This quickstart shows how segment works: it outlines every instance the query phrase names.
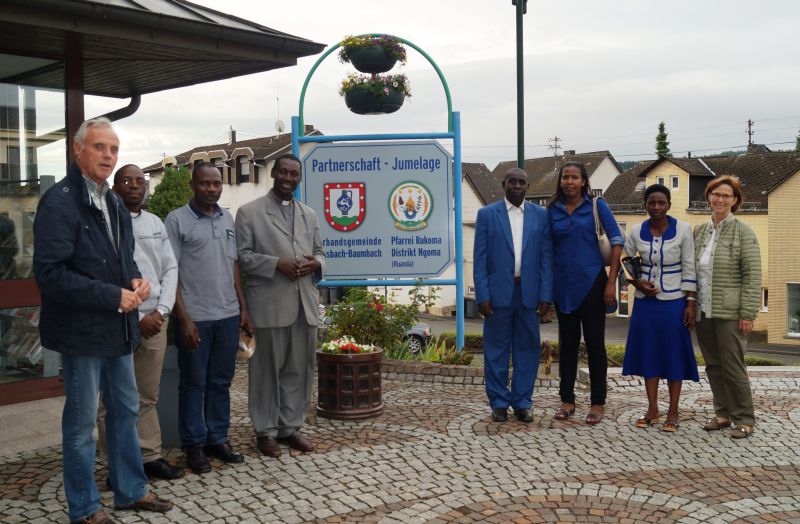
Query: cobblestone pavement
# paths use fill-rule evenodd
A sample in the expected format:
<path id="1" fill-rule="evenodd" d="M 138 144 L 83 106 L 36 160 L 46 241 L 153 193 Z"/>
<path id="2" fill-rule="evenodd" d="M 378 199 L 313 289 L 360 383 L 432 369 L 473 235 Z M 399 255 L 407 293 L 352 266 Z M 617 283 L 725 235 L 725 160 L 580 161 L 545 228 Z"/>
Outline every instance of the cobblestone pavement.
<path id="1" fill-rule="evenodd" d="M 676 435 L 631 427 L 647 406 L 640 382 L 611 374 L 606 419 L 594 428 L 583 423 L 588 406 L 580 405 L 575 418 L 561 423 L 551 417 L 559 400 L 552 381 L 541 383 L 534 397 L 535 422 L 527 425 L 515 421 L 499 424 L 490 422 L 483 387 L 472 377 L 454 377 L 446 384 L 435 378 L 392 373 L 384 382 L 385 413 L 368 422 L 346 422 L 318 419 L 312 412 L 304 431 L 319 444 L 314 454 L 285 453 L 279 460 L 259 457 L 246 410 L 246 367 L 238 369 L 233 394 L 232 442 L 247 455 L 244 465 L 227 466 L 215 461 L 213 473 L 201 476 L 190 474 L 176 482 L 154 481 L 153 490 L 177 503 L 168 514 L 110 512 L 120 522 L 432 522 L 800 522 L 800 370 L 751 371 L 758 421 L 757 431 L 748 439 L 732 441 L 725 432 L 705 433 L 700 426 L 711 413 L 711 396 L 707 383 L 684 385 L 680 428 Z M 0 522 L 67 522 L 58 446 L 0 458 Z M 107 509 L 114 505 L 110 492 L 104 491 L 102 502 Z M 102 484 L 106 472 L 98 466 L 98 481 Z M 181 459 L 179 451 L 171 450 L 170 457 Z"/>

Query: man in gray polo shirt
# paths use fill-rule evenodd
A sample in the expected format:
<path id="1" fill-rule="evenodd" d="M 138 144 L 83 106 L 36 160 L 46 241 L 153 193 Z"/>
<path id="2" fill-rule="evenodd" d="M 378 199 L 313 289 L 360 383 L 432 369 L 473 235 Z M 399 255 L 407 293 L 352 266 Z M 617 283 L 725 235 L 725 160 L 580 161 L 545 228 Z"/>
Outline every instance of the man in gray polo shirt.
<path id="1" fill-rule="evenodd" d="M 171 212 L 164 223 L 179 267 L 179 282 L 174 310 L 176 315 L 176 340 L 179 350 L 178 361 L 180 372 L 179 395 L 179 434 L 189 467 L 196 473 L 205 473 L 211 470 L 207 455 L 231 464 L 243 462 L 243 456 L 232 449 L 228 441 L 230 418 L 230 386 L 235 370 L 235 360 L 240 328 L 249 325 L 245 300 L 241 290 L 233 219 L 228 211 L 216 205 L 222 193 L 222 175 L 214 165 L 203 161 L 194 167 L 190 184 L 195 195 L 188 204 Z"/>

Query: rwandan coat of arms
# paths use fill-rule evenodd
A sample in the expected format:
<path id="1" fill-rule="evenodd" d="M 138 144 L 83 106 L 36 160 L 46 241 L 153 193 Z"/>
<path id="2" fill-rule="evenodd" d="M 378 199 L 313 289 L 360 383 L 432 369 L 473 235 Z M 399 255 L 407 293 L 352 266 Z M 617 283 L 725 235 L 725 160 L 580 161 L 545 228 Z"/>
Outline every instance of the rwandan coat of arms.
<path id="1" fill-rule="evenodd" d="M 433 205 L 432 197 L 429 190 L 419 182 L 408 181 L 397 185 L 390 195 L 389 206 L 390 213 L 395 221 L 393 226 L 402 230 L 418 230 L 427 227 L 427 220 L 432 211 Z"/>
<path id="2" fill-rule="evenodd" d="M 359 227 L 364 221 L 366 205 L 365 192 L 365 184 L 361 182 L 345 182 L 341 183 L 324 183 L 324 211 L 326 222 L 337 231 L 352 231 Z"/>

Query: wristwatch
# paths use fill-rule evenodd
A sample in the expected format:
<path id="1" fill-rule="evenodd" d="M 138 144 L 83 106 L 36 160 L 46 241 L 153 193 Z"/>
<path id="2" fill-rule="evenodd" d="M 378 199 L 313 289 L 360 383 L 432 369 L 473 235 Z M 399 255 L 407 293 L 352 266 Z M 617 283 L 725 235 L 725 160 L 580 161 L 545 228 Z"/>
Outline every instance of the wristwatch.
<path id="1" fill-rule="evenodd" d="M 169 312 L 163 312 L 165 313 L 161 313 L 161 318 L 162 322 L 167 320 L 169 317 Z"/>

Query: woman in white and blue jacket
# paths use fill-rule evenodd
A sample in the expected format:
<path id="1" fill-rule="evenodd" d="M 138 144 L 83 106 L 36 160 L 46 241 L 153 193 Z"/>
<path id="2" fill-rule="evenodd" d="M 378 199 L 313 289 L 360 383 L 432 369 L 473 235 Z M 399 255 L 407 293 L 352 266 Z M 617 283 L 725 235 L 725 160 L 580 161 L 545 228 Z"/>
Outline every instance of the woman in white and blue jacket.
<path id="1" fill-rule="evenodd" d="M 679 424 L 678 405 L 683 380 L 700 381 L 689 329 L 694 327 L 697 282 L 694 261 L 694 241 L 691 226 L 668 215 L 672 203 L 669 188 L 656 183 L 645 190 L 645 208 L 650 218 L 631 228 L 624 249 L 628 256 L 639 254 L 642 260 L 642 277 L 632 283 L 636 289 L 634 306 L 627 341 L 623 369 L 623 375 L 636 375 L 644 377 L 649 409 L 636 423 L 636 427 L 645 428 L 660 421 L 657 394 L 660 379 L 667 379 L 669 392 L 669 408 L 665 423 L 659 428 L 663 431 L 676 432 Z"/>

